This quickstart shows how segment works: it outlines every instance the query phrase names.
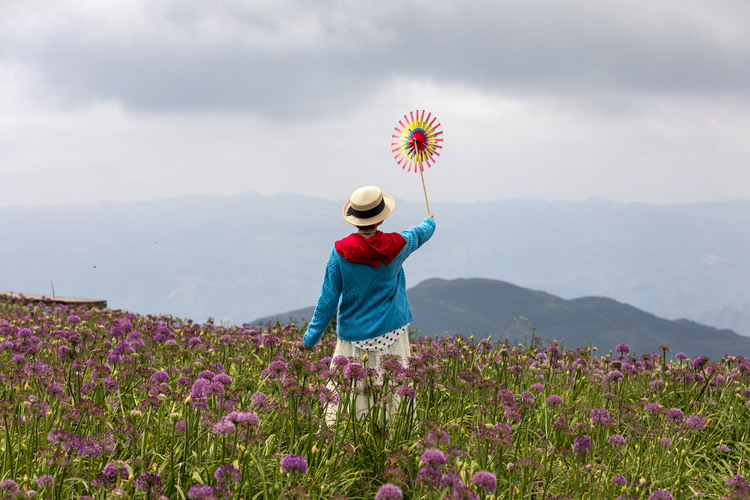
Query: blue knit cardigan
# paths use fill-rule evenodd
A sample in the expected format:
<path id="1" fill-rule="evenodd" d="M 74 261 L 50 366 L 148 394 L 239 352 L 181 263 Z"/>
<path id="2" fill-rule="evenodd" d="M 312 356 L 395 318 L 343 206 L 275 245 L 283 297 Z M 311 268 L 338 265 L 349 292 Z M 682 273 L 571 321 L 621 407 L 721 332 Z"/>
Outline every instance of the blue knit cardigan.
<path id="1" fill-rule="evenodd" d="M 402 265 L 406 259 L 432 236 L 435 230 L 435 220 L 428 217 L 421 224 L 399 233 L 406 241 L 404 247 L 390 264 L 377 267 L 346 261 L 333 247 L 326 267 L 325 276 L 313 317 L 307 328 L 302 341 L 309 347 L 314 347 L 319 341 L 323 333 L 338 309 L 337 324 L 337 334 L 340 339 L 351 341 L 373 338 L 401 327 L 412 321 L 413 317 L 407 299 L 405 277 Z"/>

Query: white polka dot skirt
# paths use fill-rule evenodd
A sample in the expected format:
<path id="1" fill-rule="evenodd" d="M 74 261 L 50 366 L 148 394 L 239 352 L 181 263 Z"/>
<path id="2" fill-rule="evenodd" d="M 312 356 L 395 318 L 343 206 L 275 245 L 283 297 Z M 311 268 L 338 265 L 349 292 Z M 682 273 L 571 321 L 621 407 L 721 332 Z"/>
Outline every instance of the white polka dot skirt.
<path id="1" fill-rule="evenodd" d="M 352 345 L 361 349 L 378 352 L 386 349 L 399 339 L 403 334 L 407 334 L 408 324 L 397 329 L 387 332 L 379 336 L 373 338 L 356 341 L 351 341 Z"/>

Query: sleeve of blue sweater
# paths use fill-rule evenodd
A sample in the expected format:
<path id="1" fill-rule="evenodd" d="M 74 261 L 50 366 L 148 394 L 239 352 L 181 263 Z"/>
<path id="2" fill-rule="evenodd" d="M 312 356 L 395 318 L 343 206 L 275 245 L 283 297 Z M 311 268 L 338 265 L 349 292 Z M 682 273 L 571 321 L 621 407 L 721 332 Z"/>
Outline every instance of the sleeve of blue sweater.
<path id="1" fill-rule="evenodd" d="M 326 268 L 321 292 L 316 305 L 313 317 L 307 328 L 303 338 L 303 343 L 309 347 L 314 347 L 319 341 L 323 333 L 336 313 L 342 289 L 342 281 L 341 272 L 338 262 L 338 255 L 334 246 L 331 252 Z"/>

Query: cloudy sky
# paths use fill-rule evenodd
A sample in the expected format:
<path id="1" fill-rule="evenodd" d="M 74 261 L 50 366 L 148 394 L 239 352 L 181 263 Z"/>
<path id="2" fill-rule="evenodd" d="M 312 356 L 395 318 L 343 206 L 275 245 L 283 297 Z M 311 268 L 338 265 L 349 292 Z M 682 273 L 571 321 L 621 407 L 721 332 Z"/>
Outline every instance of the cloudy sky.
<path id="1" fill-rule="evenodd" d="M 229 195 L 247 191 L 269 194 L 293 192 L 339 200 L 361 185 L 376 184 L 399 199 L 422 200 L 420 176 L 400 170 L 393 159 L 389 142 L 395 124 L 408 111 L 425 109 L 439 118 L 445 138 L 443 155 L 424 175 L 431 206 L 437 214 L 440 202 L 516 198 L 578 201 L 594 197 L 621 202 L 672 203 L 750 199 L 750 3 L 746 0 L 466 0 L 303 1 L 299 0 L 0 0 L 0 207 L 144 200 L 189 194 Z"/>

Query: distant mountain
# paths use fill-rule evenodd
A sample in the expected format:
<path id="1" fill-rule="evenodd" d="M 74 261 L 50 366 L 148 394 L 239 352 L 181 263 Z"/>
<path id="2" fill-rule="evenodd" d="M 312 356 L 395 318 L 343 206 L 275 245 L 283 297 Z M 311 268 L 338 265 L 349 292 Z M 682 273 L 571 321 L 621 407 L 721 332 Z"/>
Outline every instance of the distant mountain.
<path id="1" fill-rule="evenodd" d="M 106 299 L 112 307 L 144 313 L 173 314 L 201 321 L 213 316 L 217 322 L 241 323 L 274 311 L 291 310 L 317 299 L 326 261 L 334 241 L 348 234 L 352 228 L 339 216 L 342 202 L 289 194 L 272 196 L 249 193 L 228 197 L 188 196 L 145 202 L 105 203 L 28 208 L 0 207 L 0 290 L 51 295 L 53 284 L 57 295 Z M 502 280 L 562 297 L 607 296 L 666 318 L 699 319 L 701 313 L 750 302 L 750 201 L 661 206 L 612 203 L 593 199 L 582 203 L 508 200 L 468 203 L 448 203 L 430 199 L 438 228 L 433 238 L 405 264 L 409 285 L 435 277 L 447 279 L 479 277 Z M 394 232 L 422 221 L 425 203 L 396 200 L 396 208 L 382 229 Z M 750 335 L 745 323 L 712 324 Z"/>
<path id="2" fill-rule="evenodd" d="M 721 330 L 686 320 L 668 320 L 605 297 L 586 297 L 568 300 L 543 292 L 520 287 L 503 281 L 484 279 L 429 279 L 406 291 L 415 318 L 411 326 L 427 336 L 462 334 L 466 336 L 474 335 L 478 338 L 509 339 L 529 344 L 531 340 L 531 327 L 535 328 L 535 335 L 547 340 L 556 339 L 573 348 L 593 344 L 603 354 L 624 342 L 637 354 L 659 352 L 660 345 L 669 345 L 672 356 L 682 351 L 690 357 L 706 355 L 714 359 L 720 359 L 724 354 L 750 356 L 750 339 L 729 330 Z M 277 319 L 284 321 L 294 318 L 300 322 L 309 321 L 315 307 L 309 307 L 259 319 L 254 324 Z"/>

